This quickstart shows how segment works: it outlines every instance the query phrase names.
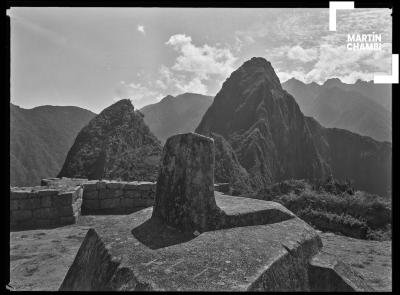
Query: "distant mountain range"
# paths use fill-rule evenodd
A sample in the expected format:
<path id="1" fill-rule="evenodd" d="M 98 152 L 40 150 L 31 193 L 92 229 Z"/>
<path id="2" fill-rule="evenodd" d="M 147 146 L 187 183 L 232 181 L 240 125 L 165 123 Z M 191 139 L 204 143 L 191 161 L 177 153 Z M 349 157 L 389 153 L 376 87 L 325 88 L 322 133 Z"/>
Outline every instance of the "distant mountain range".
<path id="1" fill-rule="evenodd" d="M 193 132 L 199 123 L 205 112 L 212 103 L 213 97 L 192 93 L 184 93 L 175 97 L 170 95 L 163 98 L 160 102 L 143 107 L 140 111 L 144 114 L 144 121 L 153 133 L 163 144 L 167 138 L 175 134 Z"/>
<path id="2" fill-rule="evenodd" d="M 320 123 L 326 127 L 333 127 L 346 129 L 360 134 L 369 136 L 377 140 L 384 141 L 392 141 L 391 91 L 391 87 L 387 85 L 375 84 L 372 81 L 368 82 L 358 80 L 355 84 L 348 84 L 341 82 L 338 78 L 328 80 L 322 85 L 315 83 L 306 84 L 293 78 L 283 83 L 282 87 L 294 96 L 302 111 L 305 115 L 314 117 Z"/>
<path id="3" fill-rule="evenodd" d="M 377 141 L 342 129 L 322 127 L 315 119 L 303 115 L 294 97 L 284 90 L 271 64 L 263 58 L 252 58 L 231 74 L 224 83 L 196 130 L 197 133 L 213 137 L 216 143 L 216 168 L 215 175 L 216 181 L 228 181 L 234 184 L 239 191 L 257 190 L 271 183 L 287 179 L 307 179 L 324 178 L 332 174 L 335 178 L 353 180 L 356 188 L 386 196 L 391 189 L 391 159 L 392 147 L 390 143 Z M 232 167 L 236 167 L 237 171 L 232 171 Z"/>
<path id="4" fill-rule="evenodd" d="M 269 62 L 262 58 L 253 58 L 245 63 L 228 78 L 215 98 L 192 93 L 164 97 L 160 102 L 146 106 L 138 112 L 127 99 L 117 102 L 97 115 L 89 111 L 75 107 L 63 107 L 43 106 L 28 110 L 10 104 L 11 125 L 10 160 L 11 185 L 38 185 L 41 178 L 59 176 L 97 178 L 113 178 L 127 180 L 155 180 L 162 145 L 168 137 L 174 134 L 194 131 L 214 138 L 216 150 L 215 179 L 219 182 L 231 182 L 239 192 L 255 191 L 274 182 L 292 178 L 316 179 L 333 174 L 334 178 L 354 180 L 357 188 L 385 196 L 391 189 L 391 144 L 356 134 L 351 131 L 384 140 L 391 140 L 391 113 L 381 105 L 390 106 L 387 88 L 360 81 L 353 85 L 344 83 L 332 78 L 322 85 L 314 83 L 306 84 L 294 79 L 281 84 Z M 372 98 L 364 93 L 377 95 Z M 322 126 L 349 129 L 326 128 Z M 382 96 L 382 101 L 376 98 Z"/>
<path id="5" fill-rule="evenodd" d="M 25 186 L 40 185 L 41 178 L 56 176 L 60 170 L 67 154 L 81 128 L 87 124 L 95 115 L 93 112 L 78 107 L 70 106 L 42 106 L 31 109 L 24 109 L 10 103 L 10 185 L 15 186 Z"/>

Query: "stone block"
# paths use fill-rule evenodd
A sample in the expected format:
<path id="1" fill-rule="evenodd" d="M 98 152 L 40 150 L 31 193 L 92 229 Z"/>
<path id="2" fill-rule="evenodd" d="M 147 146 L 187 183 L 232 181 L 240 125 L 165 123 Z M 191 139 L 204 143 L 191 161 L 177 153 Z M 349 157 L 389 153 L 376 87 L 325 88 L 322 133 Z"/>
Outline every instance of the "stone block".
<path id="1" fill-rule="evenodd" d="M 124 208 L 130 208 L 134 206 L 134 200 L 131 198 L 122 198 L 121 201 L 121 206 Z"/>
<path id="2" fill-rule="evenodd" d="M 138 182 L 129 182 L 125 184 L 124 189 L 126 191 L 137 190 L 138 188 L 138 184 L 139 186 Z"/>
<path id="3" fill-rule="evenodd" d="M 54 208 L 38 208 L 40 209 L 33 210 L 33 217 L 37 219 L 52 219 L 58 216 L 58 213 L 56 209 Z"/>
<path id="4" fill-rule="evenodd" d="M 32 217 L 32 211 L 30 210 L 16 210 L 11 212 L 11 219 L 15 221 L 19 221 L 29 219 Z"/>
<path id="5" fill-rule="evenodd" d="M 112 198 L 112 195 L 110 195 L 111 191 L 108 189 L 102 189 L 98 191 L 98 197 L 100 200 L 105 199 Z"/>
<path id="6" fill-rule="evenodd" d="M 15 205 L 17 206 L 16 210 L 30 210 L 38 208 L 42 207 L 41 206 L 40 199 L 36 198 L 28 198 L 26 199 L 20 199 L 15 201 L 17 201 Z"/>
<path id="7" fill-rule="evenodd" d="M 40 198 L 40 203 L 41 207 L 46 207 L 44 208 L 51 207 L 53 206 L 53 196 L 42 196 L 44 197 Z"/>
<path id="8" fill-rule="evenodd" d="M 118 198 L 115 198 L 111 199 L 105 199 L 100 201 L 100 208 L 103 209 L 107 209 L 116 208 L 120 207 L 120 199 Z"/>
<path id="9" fill-rule="evenodd" d="M 124 188 L 125 184 L 124 182 L 110 182 L 106 184 L 107 189 L 114 190 L 122 190 Z"/>
<path id="10" fill-rule="evenodd" d="M 97 184 L 97 190 L 104 189 L 106 189 L 107 182 L 105 181 L 99 181 Z"/>
<path id="11" fill-rule="evenodd" d="M 41 189 L 37 191 L 37 193 L 39 197 L 50 196 L 54 196 L 58 194 L 59 192 L 59 190 L 53 189 Z"/>
<path id="12" fill-rule="evenodd" d="M 27 190 L 17 189 L 12 189 L 10 192 L 10 199 L 25 199 L 30 197 L 31 192 Z"/>
<path id="13" fill-rule="evenodd" d="M 89 181 L 91 182 L 86 182 L 82 184 L 82 186 L 85 192 L 86 191 L 90 191 L 97 190 L 97 181 Z"/>
<path id="14" fill-rule="evenodd" d="M 125 198 L 136 199 L 140 198 L 141 193 L 135 190 L 125 190 L 124 192 L 124 196 Z"/>
<path id="15" fill-rule="evenodd" d="M 58 216 L 63 217 L 69 216 L 73 216 L 73 211 L 72 206 L 63 206 L 65 207 L 61 207 L 57 208 L 57 210 Z"/>
<path id="16" fill-rule="evenodd" d="M 140 184 L 139 182 L 138 188 L 143 191 L 148 191 L 152 190 L 152 189 L 155 185 L 154 183 L 150 182 L 141 182 Z"/>
<path id="17" fill-rule="evenodd" d="M 113 197 L 111 198 L 118 198 L 123 196 L 124 195 L 124 191 L 121 189 L 117 189 L 115 190 L 111 190 L 110 189 L 111 193 L 110 195 Z"/>
<path id="18" fill-rule="evenodd" d="M 83 193 L 83 197 L 85 200 L 98 199 L 99 197 L 99 192 L 98 190 L 88 191 L 84 190 Z"/>
<path id="19" fill-rule="evenodd" d="M 17 210 L 18 210 L 18 200 L 10 200 L 10 211 Z"/>
<path id="20" fill-rule="evenodd" d="M 61 193 L 58 195 L 53 199 L 55 204 L 57 207 L 70 206 L 72 205 L 73 193 L 69 192 L 65 192 L 67 193 Z"/>
<path id="21" fill-rule="evenodd" d="M 64 225 L 65 224 L 74 224 L 76 222 L 75 217 L 71 216 L 67 217 L 60 217 L 60 223 Z"/>
<path id="22" fill-rule="evenodd" d="M 153 217 L 161 219 L 171 226 L 175 227 L 183 231 L 192 232 L 197 231 L 202 232 L 216 227 L 215 221 L 224 213 L 217 207 L 214 195 L 214 139 L 194 133 L 172 135 L 166 142 L 163 149 L 163 156 L 157 182 L 156 199 L 153 213 Z"/>
<path id="23" fill-rule="evenodd" d="M 98 200 L 83 200 L 82 205 L 82 206 L 84 209 L 93 210 L 98 210 L 100 207 L 100 201 Z"/>

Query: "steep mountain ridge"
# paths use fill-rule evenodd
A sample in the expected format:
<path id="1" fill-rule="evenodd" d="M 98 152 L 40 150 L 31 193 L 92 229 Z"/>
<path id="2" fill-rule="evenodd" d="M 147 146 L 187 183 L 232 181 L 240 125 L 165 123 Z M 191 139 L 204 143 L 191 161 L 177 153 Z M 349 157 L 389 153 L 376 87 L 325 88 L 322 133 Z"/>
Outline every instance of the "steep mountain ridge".
<path id="1" fill-rule="evenodd" d="M 10 184 L 14 186 L 26 186 L 39 185 L 41 178 L 53 177 L 58 173 L 62 166 L 69 149 L 72 145 L 79 130 L 89 122 L 96 115 L 90 111 L 78 107 L 70 106 L 42 106 L 29 109 L 24 109 L 10 103 Z"/>
<path id="2" fill-rule="evenodd" d="M 311 105 L 314 99 L 323 91 L 332 87 L 337 87 L 345 91 L 354 91 L 368 98 L 383 107 L 388 111 L 391 112 L 392 108 L 392 93 L 390 85 L 380 84 L 376 84 L 371 81 L 363 81 L 359 79 L 354 84 L 348 84 L 343 82 L 338 78 L 331 78 L 327 80 L 321 85 L 314 82 L 310 83 L 305 83 L 294 78 L 292 78 L 282 83 L 282 87 L 291 94 L 293 95 L 303 111 L 306 115 L 310 115 L 307 111 L 307 107 Z"/>
<path id="3" fill-rule="evenodd" d="M 161 153 L 161 145 L 159 141 L 151 132 L 143 120 L 143 116 L 139 111 L 135 111 L 131 101 L 127 99 L 123 99 L 103 110 L 100 114 L 90 121 L 88 125 L 80 131 L 75 141 L 68 154 L 63 167 L 58 177 L 80 177 L 92 179 L 99 179 L 144 180 L 155 180 L 157 175 L 159 158 Z"/>
<path id="4" fill-rule="evenodd" d="M 372 80 L 368 82 L 359 80 L 353 84 L 347 84 L 336 78 L 329 79 L 322 85 L 314 83 L 306 84 L 293 78 L 281 84 L 284 89 L 294 96 L 302 111 L 305 115 L 315 117 L 320 123 L 326 127 L 330 127 L 341 128 L 364 135 L 369 136 L 377 140 L 383 140 L 392 141 L 391 135 L 392 131 L 391 126 L 391 87 L 387 85 L 374 84 Z"/>
<path id="5" fill-rule="evenodd" d="M 367 97 L 355 91 L 346 91 L 336 86 L 334 86 L 320 93 L 315 99 L 311 112 L 317 121 L 326 127 L 332 127 L 345 129 L 362 135 L 366 135 L 381 141 L 392 141 L 391 118 L 391 113 L 384 108 Z"/>
<path id="6" fill-rule="evenodd" d="M 184 93 L 175 97 L 170 95 L 163 98 L 160 102 L 143 107 L 140 111 L 144 114 L 144 121 L 153 133 L 163 144 L 167 138 L 175 134 L 182 133 L 193 132 L 199 123 L 203 115 L 212 102 L 213 97 L 192 93 Z"/>
<path id="7" fill-rule="evenodd" d="M 248 173 L 252 189 L 258 189 L 273 182 L 291 178 L 301 178 L 310 179 L 326 177 L 332 173 L 334 177 L 341 179 L 346 178 L 354 179 L 356 187 L 385 195 L 391 186 L 387 171 L 390 170 L 391 154 L 391 144 L 378 142 L 370 138 L 364 137 L 344 130 L 323 128 L 316 120 L 304 116 L 294 98 L 283 89 L 278 78 L 269 62 L 262 58 L 253 58 L 246 62 L 227 79 L 197 128 L 195 132 L 209 136 L 221 135 L 234 152 L 239 165 Z M 245 188 L 243 180 L 232 175 L 230 182 Z M 343 168 L 358 164 L 358 168 L 347 171 Z M 343 152 L 352 155 L 353 159 L 342 155 Z M 363 168 L 364 172 L 366 176 L 359 176 Z M 216 171 L 216 179 L 220 172 Z M 370 176 L 377 173 L 376 177 Z"/>

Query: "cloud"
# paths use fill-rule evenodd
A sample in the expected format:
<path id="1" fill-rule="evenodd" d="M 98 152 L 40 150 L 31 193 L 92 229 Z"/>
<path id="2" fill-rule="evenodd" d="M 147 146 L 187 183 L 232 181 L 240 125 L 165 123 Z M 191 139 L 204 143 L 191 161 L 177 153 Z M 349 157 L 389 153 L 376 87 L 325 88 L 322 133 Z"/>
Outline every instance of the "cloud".
<path id="1" fill-rule="evenodd" d="M 210 75 L 215 75 L 225 77 L 229 75 L 234 69 L 234 64 L 236 59 L 230 51 L 230 49 L 213 47 L 206 44 L 200 47 L 193 44 L 191 37 L 183 34 L 178 34 L 170 37 L 170 39 L 165 43 L 170 46 L 180 54 L 177 58 L 174 65 L 172 67 L 173 70 L 180 72 L 185 72 L 194 73 L 200 80 L 208 79 Z"/>
<path id="2" fill-rule="evenodd" d="M 200 78 L 193 75 L 189 75 L 176 73 L 172 71 L 164 65 L 162 65 L 159 71 L 160 76 L 159 79 L 155 82 L 158 87 L 165 91 L 168 91 L 168 94 L 177 95 L 186 92 L 190 92 L 202 94 L 207 94 L 208 89 L 206 85 L 202 81 Z"/>
<path id="3" fill-rule="evenodd" d="M 373 74 L 378 70 L 382 71 L 381 63 L 385 56 L 389 57 L 391 53 L 387 52 L 378 53 L 375 51 L 355 51 L 347 50 L 346 45 L 338 46 L 333 46 L 325 44 L 320 46 L 318 62 L 316 62 L 311 71 L 307 73 L 306 78 L 308 80 L 317 81 L 321 82 L 331 77 L 340 77 L 351 82 L 355 82 L 359 78 L 364 77 L 369 80 L 373 78 Z"/>
<path id="4" fill-rule="evenodd" d="M 131 100 L 135 107 L 139 108 L 151 102 L 154 102 L 161 98 L 161 93 L 156 90 L 149 89 L 148 87 L 143 85 L 140 83 L 134 83 L 132 82 L 128 83 L 124 81 L 120 81 L 115 90 L 115 97 L 112 99 L 115 101 L 122 99 L 127 98 Z"/>
<path id="5" fill-rule="evenodd" d="M 287 54 L 288 58 L 294 60 L 298 60 L 302 62 L 309 62 L 315 60 L 318 56 L 318 52 L 317 48 L 313 48 L 305 49 L 298 45 L 294 46 L 295 47 L 290 48 Z"/>
<path id="6" fill-rule="evenodd" d="M 174 63 L 169 69 L 165 66 L 160 68 L 160 79 L 155 82 L 161 89 L 174 89 L 170 91 L 191 92 L 205 94 L 209 93 L 207 85 L 210 81 L 218 83 L 221 79 L 226 79 L 235 68 L 234 65 L 237 59 L 228 48 L 224 48 L 219 46 L 211 46 L 207 44 L 200 46 L 193 44 L 191 37 L 184 34 L 177 34 L 171 36 L 165 44 L 169 46 L 179 54 Z"/>
<path id="7" fill-rule="evenodd" d="M 347 83 L 354 83 L 357 79 L 368 80 L 372 80 L 374 75 L 378 73 L 390 71 L 391 59 L 391 48 L 390 44 L 383 44 L 383 51 L 355 51 L 347 50 L 346 45 L 336 46 L 325 44 L 318 47 L 316 61 L 307 71 L 306 67 L 300 67 L 295 70 L 290 70 L 290 66 L 277 69 L 277 74 L 282 82 L 292 77 L 307 83 L 314 81 L 321 84 L 330 78 L 337 77 Z"/>
<path id="8" fill-rule="evenodd" d="M 138 31 L 144 35 L 145 33 L 145 27 L 142 25 L 138 25 L 137 27 L 137 31 Z"/>

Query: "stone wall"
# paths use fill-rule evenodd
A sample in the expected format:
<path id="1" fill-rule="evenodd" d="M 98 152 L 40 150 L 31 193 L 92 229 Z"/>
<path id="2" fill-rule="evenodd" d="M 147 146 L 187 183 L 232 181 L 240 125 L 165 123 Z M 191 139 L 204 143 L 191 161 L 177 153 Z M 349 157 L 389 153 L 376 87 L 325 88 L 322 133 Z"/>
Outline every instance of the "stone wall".
<path id="1" fill-rule="evenodd" d="M 65 225 L 74 223 L 79 216 L 80 212 L 80 207 L 82 188 L 78 187 L 67 190 L 63 190 L 40 186 L 36 187 L 12 187 L 10 190 L 10 229 L 13 230 L 43 228 L 47 228 Z"/>
<path id="2" fill-rule="evenodd" d="M 80 215 L 121 214 L 128 214 L 147 207 L 153 206 L 155 197 L 156 182 L 126 182 L 103 180 L 95 180 L 89 181 L 86 179 L 64 178 L 54 178 L 42 179 L 41 186 L 31 187 L 12 187 L 10 193 L 10 229 L 13 230 L 43 228 L 47 228 L 65 225 L 75 223 Z M 223 183 L 219 184 L 215 184 L 215 191 L 229 192 L 229 184 Z"/>
<path id="3" fill-rule="evenodd" d="M 107 181 L 104 180 L 100 181 L 89 181 L 82 184 L 83 191 L 81 211 L 82 215 L 109 214 L 128 214 L 137 211 L 146 207 L 153 206 L 156 187 L 156 183 L 152 182 L 127 182 Z"/>

